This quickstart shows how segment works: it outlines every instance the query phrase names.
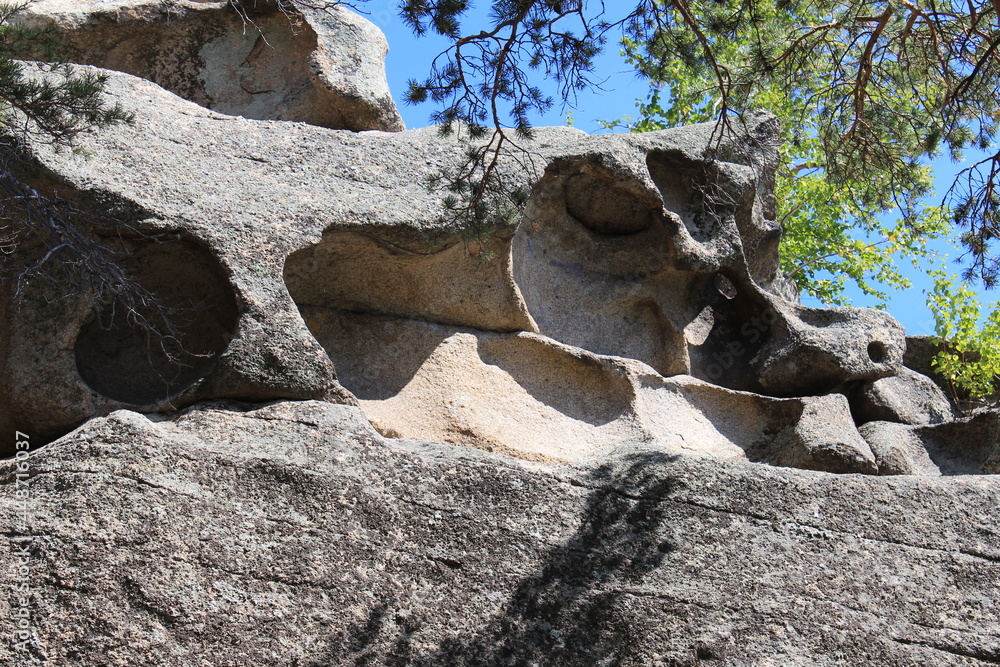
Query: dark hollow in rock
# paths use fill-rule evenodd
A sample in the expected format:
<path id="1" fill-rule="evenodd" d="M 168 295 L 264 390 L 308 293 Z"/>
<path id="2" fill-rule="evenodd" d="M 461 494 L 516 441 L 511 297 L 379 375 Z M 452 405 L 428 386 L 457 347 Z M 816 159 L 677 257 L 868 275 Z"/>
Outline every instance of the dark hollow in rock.
<path id="1" fill-rule="evenodd" d="M 878 341 L 874 341 L 868 344 L 867 350 L 869 358 L 876 363 L 881 363 L 886 360 L 888 353 L 887 349 L 884 343 Z"/>
<path id="2" fill-rule="evenodd" d="M 692 289 L 690 298 L 711 312 L 711 330 L 701 341 L 692 341 L 689 348 L 691 375 L 715 384 L 738 390 L 766 393 L 760 385 L 754 363 L 762 347 L 781 330 L 781 315 L 754 291 L 747 280 L 733 275 L 733 280 L 720 273 L 710 279 L 706 278 L 701 281 L 697 290 Z"/>
<path id="3" fill-rule="evenodd" d="M 139 272 L 136 281 L 153 297 L 152 301 L 130 310 L 118 302 L 104 303 L 81 329 L 76 340 L 75 354 L 79 375 L 92 389 L 111 399 L 138 406 L 149 406 L 168 400 L 209 373 L 235 333 L 238 320 L 238 307 L 228 279 L 210 251 L 190 241 L 146 242 L 132 252 Z"/>
<path id="4" fill-rule="evenodd" d="M 579 173 L 571 176 L 565 181 L 566 211 L 592 231 L 603 234 L 631 234 L 645 230 L 657 221 L 660 214 L 660 203 L 651 199 L 647 194 L 644 202 L 641 197 L 614 181 L 603 173 Z"/>

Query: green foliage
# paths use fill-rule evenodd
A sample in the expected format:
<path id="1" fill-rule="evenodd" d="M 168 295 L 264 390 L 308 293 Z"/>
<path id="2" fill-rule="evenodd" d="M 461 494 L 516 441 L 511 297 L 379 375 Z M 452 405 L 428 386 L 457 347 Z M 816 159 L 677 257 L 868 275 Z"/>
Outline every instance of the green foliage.
<path id="1" fill-rule="evenodd" d="M 759 107 L 773 111 L 782 119 L 784 145 L 776 178 L 778 218 L 783 227 L 782 267 L 804 291 L 831 305 L 846 304 L 845 289 L 850 281 L 864 293 L 884 303 L 889 291 L 910 287 L 899 263 L 918 263 L 928 257 L 927 243 L 951 232 L 951 215 L 941 207 L 920 207 L 930 192 L 930 173 L 917 160 L 934 149 L 914 128 L 934 125 L 934 117 L 916 112 L 918 84 L 889 100 L 869 100 L 869 84 L 862 81 L 867 70 L 892 78 L 875 65 L 881 64 L 861 50 L 875 35 L 863 26 L 879 22 L 855 18 L 862 12 L 855 7 L 809 3 L 744 3 L 734 1 L 665 6 L 667 28 L 660 30 L 652 41 L 624 40 L 626 54 L 639 71 L 655 78 L 651 95 L 639 106 L 640 119 L 628 126 L 637 132 L 714 119 L 721 114 Z M 854 92 L 858 106 L 846 107 L 842 98 Z M 855 117 L 860 104 L 879 115 Z M 696 21 L 695 27 L 685 22 L 681 7 Z M 909 125 L 898 122 L 909 115 Z"/>
<path id="2" fill-rule="evenodd" d="M 988 145 L 996 131 L 998 116 L 996 66 L 999 62 L 992 33 L 998 17 L 991 1 L 950 5 L 944 9 L 929 1 L 888 3 L 876 0 L 844 1 L 818 0 L 657 0 L 643 23 L 630 24 L 626 44 L 642 74 L 670 84 L 672 115 L 667 122 L 682 121 L 685 113 L 738 112 L 778 105 L 777 111 L 804 136 L 819 139 L 819 165 L 830 180 L 858 191 L 857 198 L 889 206 L 894 192 L 920 187 L 919 157 L 936 154 L 942 146 L 956 154 L 966 147 Z"/>
<path id="3" fill-rule="evenodd" d="M 942 270 L 928 272 L 934 279 L 934 290 L 928 294 L 927 304 L 934 316 L 940 350 L 933 360 L 933 366 L 946 380 L 953 399 L 957 405 L 996 405 L 1000 374 L 1000 304 L 993 304 L 992 311 L 980 325 L 982 308 L 974 292 Z"/>
<path id="4" fill-rule="evenodd" d="M 33 134 L 63 145 L 70 145 L 75 137 L 84 131 L 121 122 L 131 122 L 132 116 L 119 105 L 106 103 L 102 93 L 107 80 L 106 76 L 60 63 L 47 62 L 35 65 L 35 73 L 28 75 L 23 59 L 50 60 L 59 57 L 59 46 L 56 33 L 51 27 L 29 27 L 16 21 L 16 16 L 28 3 L 18 4 L 0 4 L 0 125 L 10 131 Z"/>
<path id="5" fill-rule="evenodd" d="M 779 204 L 779 217 L 784 229 L 781 246 L 782 269 L 793 278 L 802 290 L 829 305 L 848 305 L 844 290 L 851 280 L 862 292 L 884 304 L 889 291 L 909 288 L 911 284 L 901 271 L 900 263 L 909 262 L 916 268 L 931 255 L 927 244 L 951 231 L 951 221 L 942 207 L 928 207 L 910 214 L 909 218 L 889 222 L 884 211 L 865 203 L 831 182 L 819 171 L 797 171 L 787 168 L 777 177 L 776 193 Z"/>

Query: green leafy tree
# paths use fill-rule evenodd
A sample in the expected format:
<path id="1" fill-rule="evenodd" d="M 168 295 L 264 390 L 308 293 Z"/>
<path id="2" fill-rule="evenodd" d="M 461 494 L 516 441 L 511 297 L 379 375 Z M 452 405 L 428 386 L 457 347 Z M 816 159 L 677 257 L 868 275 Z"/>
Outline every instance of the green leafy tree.
<path id="1" fill-rule="evenodd" d="M 934 279 L 934 289 L 928 296 L 928 306 L 935 317 L 937 340 L 940 351 L 933 360 L 933 368 L 944 377 L 953 402 L 965 410 L 983 405 L 996 406 L 1000 384 L 1000 310 L 995 303 L 989 315 L 984 318 L 981 305 L 974 292 L 966 285 L 958 283 L 943 270 L 929 272 Z"/>

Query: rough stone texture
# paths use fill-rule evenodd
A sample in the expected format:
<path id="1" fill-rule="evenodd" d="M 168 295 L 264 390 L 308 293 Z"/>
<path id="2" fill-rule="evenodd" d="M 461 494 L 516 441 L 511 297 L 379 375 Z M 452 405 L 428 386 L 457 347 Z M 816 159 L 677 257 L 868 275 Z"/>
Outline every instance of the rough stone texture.
<path id="1" fill-rule="evenodd" d="M 972 416 L 940 424 L 920 426 L 912 426 L 890 422 L 871 422 L 860 427 L 860 431 L 876 455 L 880 474 L 997 474 L 1000 470 L 1000 411 L 982 411 Z"/>
<path id="2" fill-rule="evenodd" d="M 856 472 L 877 473 L 876 459 L 870 448 L 853 426 L 847 399 L 841 394 L 828 396 L 804 399 L 803 413 L 795 429 L 793 445 L 785 449 L 771 462 L 777 465 L 800 468 L 823 470 L 831 472 Z"/>
<path id="3" fill-rule="evenodd" d="M 423 179 L 460 161 L 467 145 L 429 130 L 394 133 L 332 130 L 311 115 L 308 124 L 229 117 L 126 74 L 112 74 L 108 92 L 137 114 L 137 123 L 84 138 L 85 156 L 24 143 L 12 169 L 33 187 L 114 217 L 84 226 L 136 267 L 136 279 L 177 316 L 180 344 L 152 339 L 133 324 L 143 317 L 36 280 L 14 302 L 7 282 L 0 303 L 0 431 L 32 443 L 33 453 L 0 462 L 0 584 L 6 596 L 0 664 L 206 666 L 291 665 L 959 665 L 1000 664 L 1000 540 L 997 512 L 1000 468 L 1000 412 L 924 427 L 873 420 L 857 430 L 858 390 L 901 371 L 903 332 L 891 318 L 868 310 L 803 308 L 778 270 L 773 188 L 777 122 L 759 114 L 704 158 L 712 125 L 634 136 L 589 137 L 571 129 L 542 129 L 529 147 L 536 172 L 504 162 L 507 178 L 532 190 L 523 218 L 490 232 L 494 261 L 478 257 L 441 217 L 441 193 L 426 191 Z M 317 85 L 303 85 L 302 60 L 338 79 L 336 23 L 306 15 L 307 30 L 274 38 L 275 53 L 236 38 L 230 13 L 179 5 L 109 2 L 81 7 L 39 3 L 95 53 L 216 109 L 280 119 L 316 112 Z M 270 80 L 291 86 L 248 100 L 223 84 Z M 885 401 L 899 416 L 913 396 Z M 42 249 L 25 242 L 16 256 L 30 259 Z M 253 15 L 275 31 L 279 17 L 265 12 Z"/>
<path id="4" fill-rule="evenodd" d="M 924 375 L 908 368 L 904 367 L 897 376 L 885 378 L 863 385 L 852 403 L 856 422 L 861 423 L 872 421 L 889 421 L 915 425 L 934 424 L 953 420 L 956 415 L 949 400 L 935 381 Z"/>
<path id="5" fill-rule="evenodd" d="M 0 526 L 28 553 L 30 653 L 15 653 L 9 641 L 0 643 L 2 664 L 99 665 L 515 665 L 985 665 L 1000 661 L 1000 535 L 995 524 L 1000 477 L 939 478 L 846 476 L 638 451 L 580 465 L 545 465 L 444 445 L 381 439 L 356 407 L 297 401 L 246 410 L 235 404 L 199 406 L 170 418 L 147 418 L 125 410 L 94 421 L 30 457 L 32 514 L 22 525 L 12 493 L 15 463 L 1 462 Z M 6 592 L 21 560 L 20 549 L 0 551 L 0 584 Z"/>
<path id="6" fill-rule="evenodd" d="M 486 449 L 544 461 L 580 461 L 612 453 L 629 444 L 656 451 L 696 453 L 836 472 L 875 472 L 874 456 L 855 428 L 846 399 L 841 394 L 803 399 L 780 399 L 724 389 L 684 375 L 665 378 L 642 362 L 594 354 L 533 333 L 502 334 L 309 306 L 302 314 L 337 368 L 340 381 L 358 398 L 361 407 L 384 436 L 407 436 Z"/>
<path id="7" fill-rule="evenodd" d="M 88 155 L 53 151 L 45 145 L 28 145 L 18 173 L 38 188 L 111 212 L 145 235 L 122 241 L 138 261 L 139 279 L 153 288 L 170 284 L 178 262 L 187 267 L 190 363 L 175 373 L 142 334 L 93 310 L 86 294 L 58 300 L 58 285 L 32 284 L 8 319 L 2 425 L 30 430 L 41 440 L 52 439 L 91 417 L 127 406 L 165 413 L 210 398 L 356 400 L 337 382 L 335 367 L 317 341 L 325 332 L 300 314 L 312 308 L 493 331 L 538 333 L 553 344 L 521 345 L 520 378 L 548 365 L 555 345 L 571 346 L 580 360 L 595 355 L 642 362 L 656 371 L 647 386 L 662 386 L 663 376 L 689 375 L 725 388 L 791 397 L 845 390 L 853 382 L 892 375 L 899 369 L 903 346 L 900 326 L 884 314 L 858 309 L 816 310 L 786 301 L 764 288 L 780 284 L 768 172 L 777 142 L 777 122 L 766 114 L 750 118 L 741 136 L 731 137 L 718 150 L 729 162 L 709 162 L 701 157 L 715 127 L 705 125 L 658 133 L 592 137 L 568 128 L 540 129 L 530 148 L 538 173 L 508 161 L 509 179 L 531 188 L 532 196 L 522 221 L 493 232 L 494 261 L 476 258 L 441 217 L 441 193 L 427 191 L 423 178 L 460 161 L 467 145 L 457 139 L 441 139 L 434 128 L 393 134 L 337 131 L 308 125 L 224 116 L 176 97 L 153 83 L 113 72 L 107 91 L 136 114 L 135 126 L 106 129 L 81 142 Z M 644 438 L 683 440 L 683 431 L 640 428 Z M 418 369 L 436 349 L 428 345 L 400 362 Z M 540 453 L 526 440 L 510 437 L 499 444 L 533 455 Z M 756 448 L 758 440 L 721 439 L 726 447 L 740 451 Z M 779 408 L 789 419 L 775 430 L 794 429 L 803 412 Z M 414 436 L 425 425 L 411 420 L 393 430 Z M 704 181 L 726 195 L 706 199 Z M 130 372 L 142 355 L 150 357 L 141 372 Z M 453 430 L 454 420 L 441 420 L 438 431 Z M 842 470 L 865 470 L 860 464 L 832 466 Z M 208 291 L 197 287 L 213 275 L 215 282 Z M 95 229 L 114 240 L 119 230 Z M 368 343 L 386 345 L 374 332 Z M 557 429 L 542 437 L 554 443 Z M 748 261 L 745 243 L 756 250 Z"/>
<path id="8" fill-rule="evenodd" d="M 744 230 L 759 237 L 775 223 L 761 212 L 753 172 L 744 165 L 727 163 L 709 171 L 691 156 L 699 155 L 700 132 L 687 127 L 679 150 L 662 143 L 644 157 L 654 189 L 640 190 L 642 179 L 610 169 L 604 161 L 581 157 L 551 161 L 537 185 L 512 243 L 513 276 L 539 332 L 566 343 L 599 353 L 638 359 L 665 375 L 687 373 L 727 387 L 783 396 L 823 393 L 860 378 L 874 379 L 894 374 L 902 362 L 903 330 L 889 315 L 868 309 L 807 309 L 760 288 L 777 272 L 777 246 L 757 246 L 755 256 L 743 251 Z M 732 210 L 714 210 L 710 217 L 701 179 L 711 181 L 727 191 Z M 755 139 L 753 156 L 765 151 L 764 130 L 771 125 L 768 119 L 747 130 Z"/>
<path id="9" fill-rule="evenodd" d="M 186 99 L 222 113 L 256 119 L 299 121 L 331 128 L 397 131 L 405 128 L 388 88 L 383 65 L 388 46 L 383 33 L 366 19 L 334 3 L 326 9 L 310 8 L 306 2 L 294 16 L 282 13 L 274 2 L 246 2 L 242 14 L 225 2 L 206 3 L 145 0 L 108 0 L 96 1 L 36 0 L 26 8 L 26 21 L 42 24 L 52 21 L 61 30 L 72 61 L 133 74 L 152 81 Z"/>
<path id="10" fill-rule="evenodd" d="M 906 349 L 904 355 L 904 366 L 936 380 L 941 381 L 935 374 L 932 364 L 932 360 L 937 351 L 937 347 L 934 343 L 934 337 L 925 335 L 907 335 L 906 340 Z"/>

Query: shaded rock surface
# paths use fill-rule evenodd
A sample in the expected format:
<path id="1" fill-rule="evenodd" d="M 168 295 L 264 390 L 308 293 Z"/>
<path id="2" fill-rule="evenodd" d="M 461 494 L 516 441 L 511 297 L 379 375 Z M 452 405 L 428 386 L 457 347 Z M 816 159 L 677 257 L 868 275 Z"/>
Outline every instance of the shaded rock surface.
<path id="1" fill-rule="evenodd" d="M 1000 414 L 996 411 L 984 411 L 971 416 L 940 424 L 916 426 L 887 422 L 871 422 L 861 426 L 860 431 L 875 453 L 881 474 L 1000 474 Z"/>
<path id="2" fill-rule="evenodd" d="M 0 643 L 3 664 L 134 665 L 548 664 L 695 665 L 986 665 L 1000 661 L 1000 541 L 995 520 L 1000 479 L 845 476 L 638 450 L 573 466 L 532 463 L 466 448 L 379 437 L 357 407 L 300 401 L 255 407 L 226 404 L 196 407 L 167 419 L 123 411 L 94 421 L 30 457 L 32 514 L 23 522 L 12 493 L 15 462 L 0 462 L 0 524 L 6 537 L 28 538 L 0 556 L 0 578 L 6 590 L 24 552 L 30 571 L 30 651 L 14 655 L 11 642 Z"/>
<path id="3" fill-rule="evenodd" d="M 466 445 L 537 460 L 582 461 L 636 444 L 648 450 L 696 453 L 836 472 L 876 472 L 875 460 L 868 446 L 856 430 L 844 395 L 781 399 L 725 389 L 687 375 L 664 377 L 640 361 L 594 354 L 533 333 L 499 334 L 402 319 L 310 307 L 301 312 L 338 370 L 339 381 L 350 390 L 374 425 L 384 434 Z"/>
<path id="4" fill-rule="evenodd" d="M 956 415 L 951 403 L 942 390 L 934 380 L 905 366 L 898 375 L 881 379 L 863 386 L 853 404 L 855 417 L 859 423 L 874 421 L 889 421 L 915 425 L 934 424 L 953 420 Z"/>

